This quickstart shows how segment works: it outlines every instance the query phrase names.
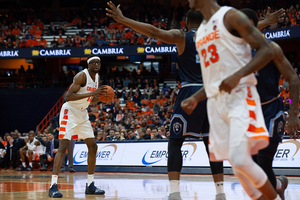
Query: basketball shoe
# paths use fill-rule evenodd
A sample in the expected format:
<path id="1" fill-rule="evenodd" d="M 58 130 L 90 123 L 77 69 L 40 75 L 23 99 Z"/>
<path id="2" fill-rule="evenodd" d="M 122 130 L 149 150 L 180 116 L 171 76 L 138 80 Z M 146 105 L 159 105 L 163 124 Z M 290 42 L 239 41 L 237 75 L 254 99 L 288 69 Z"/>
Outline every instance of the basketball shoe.
<path id="1" fill-rule="evenodd" d="M 94 184 L 94 180 L 88 187 L 87 183 L 86 186 L 85 194 L 88 194 L 101 195 L 105 194 L 105 191 L 103 190 L 98 189 Z"/>
<path id="2" fill-rule="evenodd" d="M 57 187 L 57 184 L 53 184 L 51 188 L 49 190 L 48 196 L 54 198 L 59 198 L 63 197 L 63 196 L 59 191 Z"/>
<path id="3" fill-rule="evenodd" d="M 226 200 L 226 198 L 225 193 L 219 193 L 218 195 L 217 193 L 215 200 Z"/>
<path id="4" fill-rule="evenodd" d="M 282 200 L 285 200 L 284 193 L 287 187 L 288 183 L 288 179 L 284 176 L 280 176 L 277 178 L 282 184 L 282 185 L 281 189 L 275 191 L 278 193 Z"/>

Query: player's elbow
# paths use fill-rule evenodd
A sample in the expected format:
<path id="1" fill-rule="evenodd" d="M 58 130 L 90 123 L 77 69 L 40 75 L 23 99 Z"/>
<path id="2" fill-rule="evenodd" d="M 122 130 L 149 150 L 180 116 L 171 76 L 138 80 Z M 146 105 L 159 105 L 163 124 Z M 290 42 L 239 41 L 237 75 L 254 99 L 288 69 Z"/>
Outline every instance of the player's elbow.
<path id="1" fill-rule="evenodd" d="M 71 100 L 70 97 L 71 96 L 68 92 L 65 96 L 65 100 L 66 102 Z"/>

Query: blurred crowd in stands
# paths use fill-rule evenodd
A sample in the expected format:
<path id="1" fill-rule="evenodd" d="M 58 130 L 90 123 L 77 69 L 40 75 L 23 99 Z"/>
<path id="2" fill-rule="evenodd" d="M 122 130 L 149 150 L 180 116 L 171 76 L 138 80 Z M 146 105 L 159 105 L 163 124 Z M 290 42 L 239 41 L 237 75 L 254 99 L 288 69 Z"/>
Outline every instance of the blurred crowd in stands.
<path id="1" fill-rule="evenodd" d="M 117 23 L 113 20 L 106 17 L 104 8 L 91 9 L 89 12 L 85 6 L 84 9 L 74 11 L 70 10 L 63 11 L 61 19 L 57 22 L 53 22 L 53 17 L 49 11 L 42 13 L 36 13 L 29 10 L 24 11 L 23 15 L 18 14 L 14 15 L 8 13 L 7 17 L 0 18 L 0 48 L 48 47 L 70 47 L 93 46 L 137 45 L 152 44 L 150 45 L 163 44 L 159 40 L 142 35 L 137 33 L 131 29 L 126 27 L 122 24 Z M 169 29 L 176 28 L 185 30 L 185 14 L 188 9 L 188 4 L 183 5 L 173 6 L 168 10 L 164 9 L 164 6 L 157 3 L 150 2 L 146 4 L 142 3 L 131 6 L 124 4 L 122 8 L 124 15 L 139 21 L 151 24 L 162 29 Z M 266 28 L 267 29 L 283 28 L 293 26 L 298 26 L 300 23 L 300 9 L 297 3 L 289 4 L 288 1 L 284 3 L 277 1 L 267 3 L 261 0 L 259 8 L 253 3 L 258 1 L 242 1 L 241 7 L 251 7 L 256 10 L 260 20 L 265 19 L 268 5 L 271 7 L 271 13 L 281 8 L 286 8 L 286 15 L 281 21 Z M 231 5 L 229 1 L 220 1 L 221 5 Z"/>

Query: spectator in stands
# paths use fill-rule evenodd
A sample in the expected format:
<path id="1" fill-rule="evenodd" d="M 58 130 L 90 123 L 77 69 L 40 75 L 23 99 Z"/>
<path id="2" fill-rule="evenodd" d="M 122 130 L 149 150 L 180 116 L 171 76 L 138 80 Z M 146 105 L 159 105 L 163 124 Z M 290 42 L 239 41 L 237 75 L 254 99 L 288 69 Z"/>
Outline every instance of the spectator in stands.
<path id="1" fill-rule="evenodd" d="M 57 151 L 59 147 L 59 141 L 58 139 L 54 139 L 54 133 L 48 133 L 47 136 L 48 140 L 46 144 L 46 149 L 45 154 L 41 154 L 39 157 L 42 168 L 39 169 L 42 171 L 47 171 L 47 169 L 45 165 L 45 161 L 46 159 L 48 163 L 51 163 L 53 161 Z"/>
<path id="2" fill-rule="evenodd" d="M 17 38 L 14 44 L 13 48 L 19 48 L 20 47 L 20 43 L 21 43 L 19 38 Z"/>
<path id="3" fill-rule="evenodd" d="M 118 141 L 125 140 L 125 138 L 123 137 L 121 137 L 121 135 L 119 131 L 116 131 L 115 133 L 115 137 L 114 141 Z"/>
<path id="4" fill-rule="evenodd" d="M 122 34 L 119 40 L 119 42 L 121 46 L 124 45 L 128 45 L 129 41 L 125 36 L 125 34 Z"/>
<path id="5" fill-rule="evenodd" d="M 106 140 L 103 130 L 99 130 L 97 133 L 96 141 L 105 141 Z"/>
<path id="6" fill-rule="evenodd" d="M 15 36 L 13 35 L 12 34 L 10 30 L 5 38 L 6 42 L 7 41 L 10 39 L 13 43 L 15 40 Z"/>
<path id="7" fill-rule="evenodd" d="M 84 29 L 82 28 L 80 32 L 78 33 L 80 37 L 82 37 L 86 36 Z"/>
<path id="8" fill-rule="evenodd" d="M 18 163 L 17 162 L 18 154 L 17 156 L 18 151 L 21 147 L 21 145 L 18 140 L 14 139 L 11 134 L 8 134 L 6 137 L 7 142 L 6 147 L 6 153 L 4 158 L 5 160 L 4 166 L 8 169 L 10 165 L 10 163 L 12 164 L 12 168 L 15 169 L 16 169 Z"/>
<path id="9" fill-rule="evenodd" d="M 168 89 L 171 87 L 166 84 L 168 83 L 164 83 L 162 89 L 164 95 L 168 90 Z"/>
<path id="10" fill-rule="evenodd" d="M 127 135 L 128 136 L 124 139 L 129 140 L 137 140 L 137 139 L 133 130 L 131 129 L 129 129 Z"/>
<path id="11" fill-rule="evenodd" d="M 138 140 L 142 140 L 151 139 L 151 136 L 145 133 L 145 129 L 144 128 L 140 128 L 139 130 L 138 128 L 138 136 L 139 136 Z"/>
<path id="12" fill-rule="evenodd" d="M 47 27 L 44 27 L 42 30 L 42 34 L 43 36 L 47 36 L 51 35 L 49 29 L 48 31 Z"/>
<path id="13" fill-rule="evenodd" d="M 15 26 L 13 30 L 12 31 L 12 35 L 17 36 L 15 35 L 20 35 L 21 31 L 18 27 L 19 26 Z"/>
<path id="14" fill-rule="evenodd" d="M 109 134 L 106 138 L 106 140 L 114 140 L 115 138 L 115 130 L 114 129 L 110 129 L 109 132 Z"/>
<path id="15" fill-rule="evenodd" d="M 82 41 L 78 34 L 76 34 L 73 40 L 73 46 L 80 47 L 82 46 Z"/>
<path id="16" fill-rule="evenodd" d="M 51 22 L 49 29 L 48 28 L 50 35 L 54 36 L 52 35 L 57 35 L 58 33 L 57 28 L 55 27 L 53 22 Z"/>
<path id="17" fill-rule="evenodd" d="M 39 27 L 36 27 L 36 29 L 34 33 L 34 36 L 38 38 L 40 38 L 40 37 L 42 34 L 42 29 L 41 31 Z"/>
<path id="18" fill-rule="evenodd" d="M 5 42 L 5 47 L 8 48 L 13 48 L 14 46 L 14 45 L 11 39 L 9 37 L 6 43 Z"/>
<path id="19" fill-rule="evenodd" d="M 58 47 L 58 42 L 56 41 L 56 37 L 53 37 L 53 39 L 50 44 L 50 47 Z"/>
<path id="20" fill-rule="evenodd" d="M 47 43 L 46 39 L 43 38 L 43 36 L 40 36 L 40 40 L 38 44 L 38 47 L 45 48 L 47 47 Z M 38 28 L 38 27 L 37 26 L 37 28 Z"/>
<path id="21" fill-rule="evenodd" d="M 139 105 L 140 105 L 141 101 L 141 95 L 140 97 L 139 92 L 136 91 L 133 97 L 133 102 Z"/>
<path id="22" fill-rule="evenodd" d="M 162 106 L 160 106 L 158 101 L 155 101 L 154 103 L 153 110 L 154 114 L 158 114 L 159 110 L 160 112 L 160 107 Z"/>
<path id="23" fill-rule="evenodd" d="M 154 140 L 159 139 L 163 139 L 161 135 L 158 134 L 158 129 L 156 128 L 152 128 L 152 138 L 150 138 Z"/>
<path id="24" fill-rule="evenodd" d="M 5 48 L 6 44 L 5 46 L 5 42 L 4 42 L 2 37 L 0 37 L 0 48 Z"/>
<path id="25" fill-rule="evenodd" d="M 0 168 L 4 168 L 5 159 L 4 159 L 6 152 L 6 150 L 3 144 L 0 142 Z"/>
<path id="26" fill-rule="evenodd" d="M 68 37 L 66 41 L 64 41 L 64 46 L 67 47 L 72 47 L 73 45 L 73 40 L 72 42 L 71 38 Z M 59 39 L 58 38 L 58 40 L 59 40 Z"/>
<path id="27" fill-rule="evenodd" d="M 23 25 L 20 31 L 20 34 L 18 35 L 25 36 L 27 34 L 27 30 L 25 25 Z"/>

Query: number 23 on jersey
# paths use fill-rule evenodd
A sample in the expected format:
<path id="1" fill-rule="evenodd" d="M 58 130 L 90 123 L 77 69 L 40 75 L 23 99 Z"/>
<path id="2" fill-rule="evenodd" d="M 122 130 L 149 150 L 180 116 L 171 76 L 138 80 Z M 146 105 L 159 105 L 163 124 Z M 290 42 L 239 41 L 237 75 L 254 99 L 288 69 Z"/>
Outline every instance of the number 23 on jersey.
<path id="1" fill-rule="evenodd" d="M 206 66 L 207 68 L 210 64 L 211 63 L 216 63 L 219 59 L 219 55 L 218 55 L 216 46 L 213 44 L 209 46 L 208 47 L 206 51 L 206 49 L 202 49 L 201 51 L 201 55 L 204 59 L 205 68 Z M 206 57 L 210 56 L 209 57 L 209 58 Z M 210 55 L 207 54 L 209 53 Z"/>

